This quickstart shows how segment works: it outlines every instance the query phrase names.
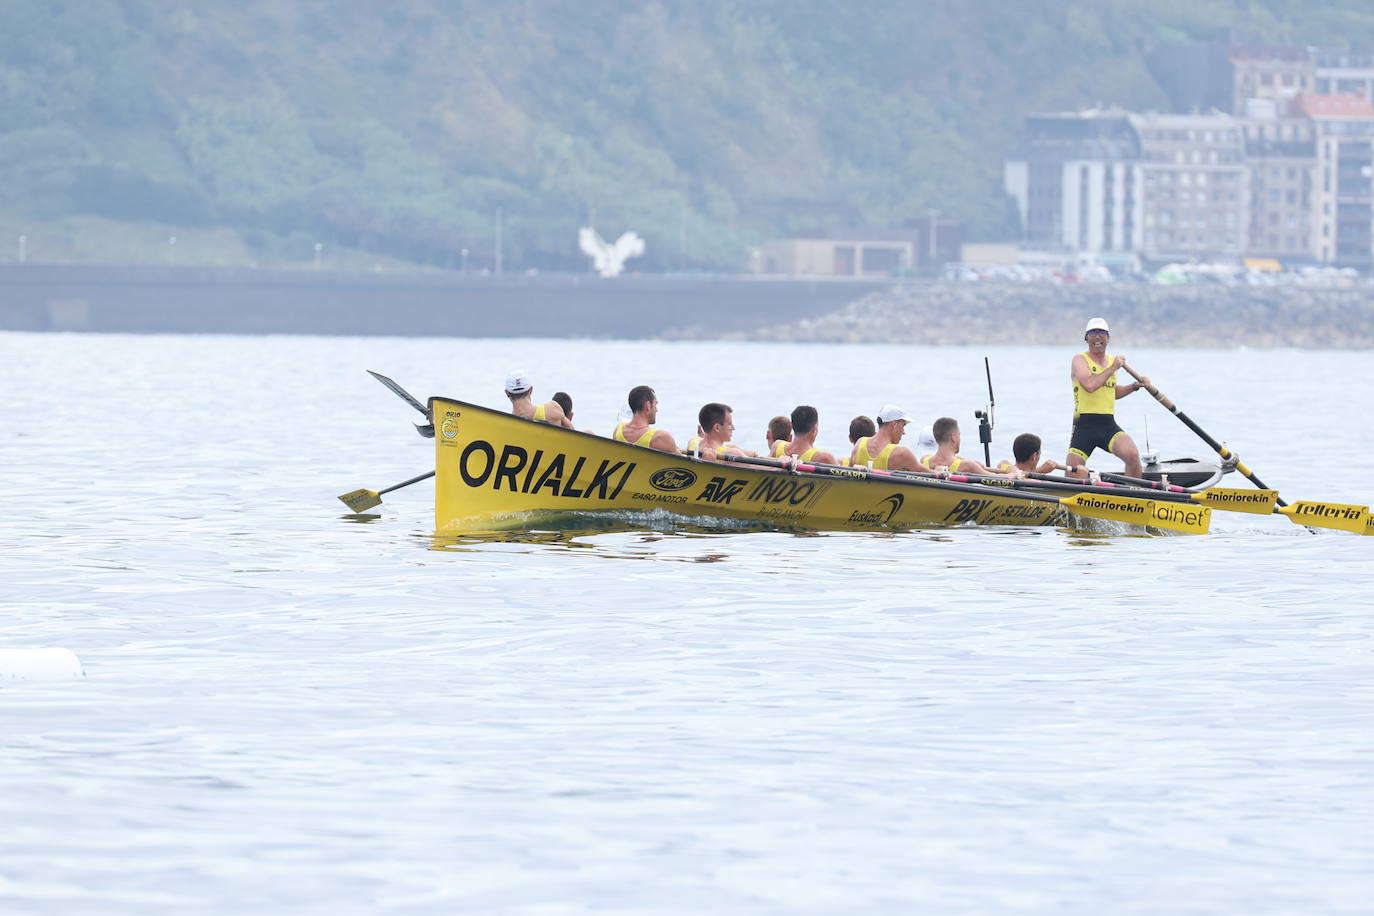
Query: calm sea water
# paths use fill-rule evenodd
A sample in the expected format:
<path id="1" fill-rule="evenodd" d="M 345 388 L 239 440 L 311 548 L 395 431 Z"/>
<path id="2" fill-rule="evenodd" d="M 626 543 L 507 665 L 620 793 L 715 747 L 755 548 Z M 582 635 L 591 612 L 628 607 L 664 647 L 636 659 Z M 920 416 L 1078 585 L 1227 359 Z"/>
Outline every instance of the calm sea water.
<path id="1" fill-rule="evenodd" d="M 1218 513 L 1207 538 L 1115 536 L 1068 530 L 944 529 L 882 534 L 795 534 L 614 521 L 511 539 L 435 544 L 427 486 L 390 493 L 370 521 L 350 518 L 335 496 L 358 487 L 380 488 L 432 468 L 432 444 L 409 430 L 416 414 L 362 371 L 374 367 L 413 390 L 499 405 L 505 372 L 527 367 L 541 395 L 570 390 L 579 424 L 606 431 L 629 386 L 655 384 L 668 428 L 685 437 L 702 401 L 733 404 L 741 442 L 760 444 L 766 419 L 804 401 L 821 408 L 823 442 L 838 447 L 850 416 L 893 401 L 922 417 L 957 416 L 976 452 L 973 412 L 987 401 L 981 357 L 990 355 L 998 399 L 997 452 L 1026 429 L 1063 455 L 1070 402 L 1066 378 L 1074 341 L 1059 349 L 0 334 L 0 460 L 8 490 L 0 536 L 0 648 L 69 647 L 85 662 L 83 680 L 0 682 L 0 911 L 29 913 L 336 912 L 741 912 L 1368 913 L 1374 888 L 1373 539 L 1303 530 L 1282 519 Z M 1116 340 L 1141 370 L 1288 498 L 1372 501 L 1369 353 L 1209 350 L 1135 352 L 1123 328 Z M 1169 458 L 1207 452 L 1178 422 L 1141 394 L 1120 403 L 1123 425 Z"/>

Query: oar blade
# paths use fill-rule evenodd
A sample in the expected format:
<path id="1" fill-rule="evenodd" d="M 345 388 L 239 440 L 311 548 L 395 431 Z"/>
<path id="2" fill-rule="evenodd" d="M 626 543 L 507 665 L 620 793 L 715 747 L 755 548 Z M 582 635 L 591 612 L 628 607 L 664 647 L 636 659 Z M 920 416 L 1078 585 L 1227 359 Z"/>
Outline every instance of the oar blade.
<path id="1" fill-rule="evenodd" d="M 382 500 L 378 492 L 366 489 L 360 489 L 340 495 L 338 498 L 353 512 L 360 513 L 381 504 Z"/>
<path id="2" fill-rule="evenodd" d="M 1367 518 L 1365 528 L 1363 534 L 1369 536 L 1374 536 L 1374 514 L 1371 514 L 1369 518 Z"/>
<path id="3" fill-rule="evenodd" d="M 1298 501 L 1287 506 L 1279 507 L 1277 511 L 1285 515 L 1294 523 L 1308 526 L 1329 528 L 1362 534 L 1367 533 L 1370 521 L 1370 512 L 1367 506 L 1309 501 Z"/>
<path id="4" fill-rule="evenodd" d="M 1209 530 L 1211 511 L 1209 507 L 1142 499 L 1117 497 L 1084 492 L 1059 501 L 1076 514 L 1090 517 L 1156 527 L 1187 533 L 1202 534 Z"/>
<path id="5" fill-rule="evenodd" d="M 1191 494 L 1191 498 L 1198 503 L 1218 510 L 1268 515 L 1273 513 L 1279 494 L 1273 490 L 1211 488 L 1202 492 Z"/>

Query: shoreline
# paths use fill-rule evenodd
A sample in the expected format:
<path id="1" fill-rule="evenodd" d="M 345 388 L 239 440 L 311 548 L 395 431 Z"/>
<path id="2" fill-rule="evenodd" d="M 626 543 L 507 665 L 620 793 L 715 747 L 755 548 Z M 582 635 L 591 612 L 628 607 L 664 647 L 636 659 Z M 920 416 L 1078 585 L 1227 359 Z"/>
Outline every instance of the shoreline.
<path id="1" fill-rule="evenodd" d="M 0 330 L 117 333 L 197 333 L 486 338 L 513 337 L 588 339 L 877 343 L 935 346 L 1041 344 L 1057 346 L 1078 338 L 1088 317 L 1102 316 L 1131 345 L 1231 348 L 1374 349 L 1374 285 L 1343 288 L 1288 286 L 1152 285 L 1136 283 L 1069 284 L 817 278 L 632 276 L 605 279 L 584 275 L 517 275 L 501 277 L 447 273 L 410 274 L 179 268 L 0 265 Z"/>
<path id="2" fill-rule="evenodd" d="M 1165 286 L 1125 283 L 1067 285 L 939 282 L 926 284 L 906 284 L 875 292 L 832 313 L 729 334 L 727 339 L 787 342 L 890 343 L 919 345 L 1032 344 L 1058 345 L 1080 337 L 1087 318 L 1101 316 L 1134 346 L 1374 349 L 1374 287 L 1341 288 L 1223 286 L 1211 285 Z"/>

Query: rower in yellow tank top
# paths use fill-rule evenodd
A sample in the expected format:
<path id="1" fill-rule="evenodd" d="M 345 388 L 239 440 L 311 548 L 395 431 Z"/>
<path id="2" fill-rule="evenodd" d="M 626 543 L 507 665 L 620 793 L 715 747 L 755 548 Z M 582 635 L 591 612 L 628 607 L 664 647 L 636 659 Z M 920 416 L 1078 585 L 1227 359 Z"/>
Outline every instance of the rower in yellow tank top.
<path id="1" fill-rule="evenodd" d="M 532 418 L 537 421 L 546 421 L 546 404 L 541 404 L 536 407 Z"/>
<path id="2" fill-rule="evenodd" d="M 896 447 L 895 443 L 888 445 L 882 449 L 876 457 L 870 454 L 867 447 L 871 437 L 863 437 L 856 444 L 856 456 L 858 465 L 870 465 L 877 470 L 887 470 L 890 456 Z"/>
<path id="3" fill-rule="evenodd" d="M 774 440 L 771 457 L 776 458 L 781 458 L 785 456 L 788 441 L 783 439 Z"/>
<path id="4" fill-rule="evenodd" d="M 1116 370 L 1114 367 L 1105 382 L 1094 391 L 1087 391 L 1077 379 L 1073 379 L 1074 415 L 1075 420 L 1083 413 L 1114 415 L 1116 395 Z M 1079 354 L 1084 359 L 1091 374 L 1095 376 L 1107 372 L 1109 366 L 1113 366 L 1113 360 L 1103 353 L 1104 362 L 1100 365 L 1089 352 L 1085 351 Z"/>
<path id="5" fill-rule="evenodd" d="M 951 462 L 947 469 L 952 473 L 957 472 L 966 459 L 956 456 Z M 936 466 L 931 461 L 936 458 L 936 454 L 932 453 L 921 457 L 921 462 L 933 468 Z"/>
<path id="6" fill-rule="evenodd" d="M 658 430 L 652 427 L 646 429 L 632 444 L 643 447 L 649 447 L 654 437 Z M 619 441 L 626 442 L 630 441 L 623 434 L 625 422 L 618 423 L 613 434 L 613 438 Z"/>
<path id="7" fill-rule="evenodd" d="M 1111 452 L 1123 461 L 1125 475 L 1140 477 L 1142 468 L 1139 452 L 1131 437 L 1122 430 L 1115 420 L 1115 400 L 1133 393 L 1149 381 L 1141 375 L 1136 383 L 1118 386 L 1115 373 L 1126 364 L 1123 356 L 1111 357 L 1106 353 L 1111 334 L 1104 318 L 1092 318 L 1083 331 L 1087 349 L 1075 355 L 1071 364 L 1071 379 L 1074 398 L 1074 413 L 1069 452 L 1065 463 L 1074 476 L 1087 476 L 1086 462 L 1096 449 Z"/>

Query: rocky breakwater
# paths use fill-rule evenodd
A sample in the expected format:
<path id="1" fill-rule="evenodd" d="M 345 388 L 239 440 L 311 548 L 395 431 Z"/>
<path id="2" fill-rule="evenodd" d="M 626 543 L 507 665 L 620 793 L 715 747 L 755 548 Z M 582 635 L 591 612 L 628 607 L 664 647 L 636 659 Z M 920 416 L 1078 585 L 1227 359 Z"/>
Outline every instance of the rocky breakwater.
<path id="1" fill-rule="evenodd" d="M 1139 346 L 1229 347 L 1233 346 L 1361 349 L 1374 347 L 1374 287 L 1316 288 L 1293 286 L 1163 286 L 1121 283 L 1068 285 L 966 282 L 907 283 L 874 292 L 830 314 L 729 335 L 734 339 L 785 341 L 906 343 L 922 345 L 1003 344 L 1058 344 L 1078 338 L 1087 317 L 1105 316 L 1123 341 Z"/>

